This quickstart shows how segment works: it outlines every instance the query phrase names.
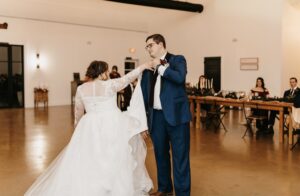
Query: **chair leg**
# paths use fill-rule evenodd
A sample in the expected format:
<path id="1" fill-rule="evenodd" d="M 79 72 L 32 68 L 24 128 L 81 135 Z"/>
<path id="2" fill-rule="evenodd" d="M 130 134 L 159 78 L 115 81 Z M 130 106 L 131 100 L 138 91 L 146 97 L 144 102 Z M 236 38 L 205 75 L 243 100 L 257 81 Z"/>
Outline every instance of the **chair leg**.
<path id="1" fill-rule="evenodd" d="M 245 137 L 247 132 L 248 132 L 248 128 L 247 128 L 242 137 L 243 139 Z"/>
<path id="2" fill-rule="evenodd" d="M 227 131 L 227 130 L 222 120 L 223 119 L 225 115 L 224 115 L 221 117 L 217 118 L 218 122 L 217 128 L 218 126 L 219 128 L 221 124 L 222 126 L 226 133 Z"/>
<path id="3" fill-rule="evenodd" d="M 222 121 L 225 116 L 225 113 L 219 120 L 225 131 L 226 133 L 227 131 L 227 130 L 223 122 L 224 121 Z"/>
<path id="4" fill-rule="evenodd" d="M 290 149 L 291 151 L 295 148 L 298 143 L 300 143 L 299 137 L 296 142 L 295 141 L 295 145 L 294 143 L 293 145 Z"/>
<path id="5" fill-rule="evenodd" d="M 211 116 L 207 116 L 207 117 L 206 121 L 205 126 L 207 130 L 213 123 L 214 117 L 212 114 Z"/>
<path id="6" fill-rule="evenodd" d="M 247 127 L 242 137 L 243 139 L 245 137 L 249 129 L 248 124 Z"/>
<path id="7" fill-rule="evenodd" d="M 252 130 L 251 126 L 251 122 L 248 120 L 246 120 L 246 129 L 243 136 L 241 137 L 244 138 L 246 136 L 247 132 Z"/>
<path id="8" fill-rule="evenodd" d="M 226 133 L 227 131 L 227 130 L 223 122 L 221 120 L 221 125 L 222 125 L 225 131 Z"/>

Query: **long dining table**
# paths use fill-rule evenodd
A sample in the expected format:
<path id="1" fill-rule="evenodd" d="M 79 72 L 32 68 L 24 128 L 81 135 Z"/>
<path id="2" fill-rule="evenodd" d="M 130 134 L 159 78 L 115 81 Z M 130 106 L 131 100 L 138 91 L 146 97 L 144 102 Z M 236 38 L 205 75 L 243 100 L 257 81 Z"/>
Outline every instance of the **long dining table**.
<path id="1" fill-rule="evenodd" d="M 271 110 L 278 111 L 279 113 L 279 143 L 283 143 L 284 137 L 284 109 L 286 108 L 288 111 L 288 122 L 292 123 L 292 108 L 293 104 L 291 103 L 275 101 L 250 100 L 226 98 L 210 96 L 195 96 L 191 95 L 190 97 L 189 95 L 190 108 L 192 116 L 192 120 L 191 124 L 197 128 L 200 128 L 200 124 L 201 120 L 200 118 L 201 104 L 209 104 L 216 105 L 229 106 L 245 108 L 251 108 L 267 110 Z M 288 140 L 289 144 L 293 144 L 293 127 L 289 125 L 289 138 Z M 195 106 L 196 108 L 196 113 L 195 110 Z"/>

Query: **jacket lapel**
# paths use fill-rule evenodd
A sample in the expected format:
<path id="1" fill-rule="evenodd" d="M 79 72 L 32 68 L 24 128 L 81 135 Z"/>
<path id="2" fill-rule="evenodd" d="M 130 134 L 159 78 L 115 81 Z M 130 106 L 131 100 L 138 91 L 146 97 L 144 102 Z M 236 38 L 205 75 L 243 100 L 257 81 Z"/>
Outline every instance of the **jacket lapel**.
<path id="1" fill-rule="evenodd" d="M 170 66 L 171 66 L 171 62 L 170 62 L 172 59 L 173 54 L 172 54 L 168 52 L 167 53 L 165 58 L 167 62 L 169 65 Z M 161 84 L 160 95 L 163 93 L 161 93 L 164 87 L 164 82 L 165 84 L 164 80 L 165 80 L 162 76 L 161 79 Z"/>
<path id="2" fill-rule="evenodd" d="M 172 54 L 171 53 L 167 53 L 165 58 L 167 62 L 168 63 L 169 63 L 172 56 Z"/>

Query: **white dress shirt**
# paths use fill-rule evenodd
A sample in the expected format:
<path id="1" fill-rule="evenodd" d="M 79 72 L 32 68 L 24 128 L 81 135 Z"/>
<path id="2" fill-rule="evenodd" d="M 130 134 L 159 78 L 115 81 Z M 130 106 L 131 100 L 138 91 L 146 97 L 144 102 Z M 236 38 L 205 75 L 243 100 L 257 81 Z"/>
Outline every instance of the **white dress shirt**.
<path id="1" fill-rule="evenodd" d="M 290 90 L 290 94 L 293 96 L 295 91 L 297 88 L 297 86 L 295 87 Z"/>
<path id="2" fill-rule="evenodd" d="M 161 75 L 162 77 L 167 67 L 165 66 L 160 66 L 157 68 L 159 69 L 154 71 L 158 71 L 158 74 L 154 89 L 154 97 L 153 108 L 157 110 L 162 110 L 161 102 L 160 98 L 161 82 Z M 163 55 L 160 59 L 163 60 L 165 59 L 167 53 Z"/>

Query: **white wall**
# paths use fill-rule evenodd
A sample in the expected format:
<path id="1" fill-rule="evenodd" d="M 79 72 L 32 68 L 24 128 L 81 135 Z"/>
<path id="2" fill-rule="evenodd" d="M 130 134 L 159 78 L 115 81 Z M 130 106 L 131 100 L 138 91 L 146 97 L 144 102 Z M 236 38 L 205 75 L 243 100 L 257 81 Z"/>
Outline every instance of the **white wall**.
<path id="1" fill-rule="evenodd" d="M 259 76 L 264 77 L 267 85 L 272 94 L 278 95 L 281 90 L 280 88 L 282 59 L 281 48 L 281 0 L 254 0 L 250 1 L 246 0 L 210 0 L 205 3 L 204 13 L 197 15 L 193 15 L 184 19 L 178 23 L 170 24 L 165 32 L 168 38 L 172 40 L 176 40 L 175 45 L 172 45 L 176 52 L 184 52 L 189 62 L 189 79 L 196 82 L 198 76 L 204 71 L 203 58 L 207 56 L 222 56 L 222 88 L 236 90 L 248 90 L 255 85 L 255 79 Z M 258 57 L 260 62 L 260 67 L 258 71 L 241 71 L 239 67 L 239 60 L 244 57 Z M 272 11 L 269 10 L 272 4 Z M 232 41 L 237 38 L 237 42 Z"/>
<path id="2" fill-rule="evenodd" d="M 298 82 L 300 79 L 300 57 L 299 53 L 300 49 L 300 0 L 292 0 L 288 1 L 286 0 L 284 4 L 283 11 L 283 48 L 283 66 L 282 79 L 283 77 L 282 84 L 283 88 L 285 89 L 289 88 L 289 78 L 294 76 L 298 78 Z"/>
<path id="3" fill-rule="evenodd" d="M 32 89 L 40 83 L 44 83 L 50 87 L 50 105 L 57 105 L 70 104 L 70 82 L 72 78 L 72 73 L 79 71 L 82 77 L 87 65 L 92 59 L 101 59 L 106 60 L 111 64 L 123 65 L 124 57 L 129 55 L 128 48 L 133 47 L 137 48 L 136 56 L 142 61 L 148 59 L 144 49 L 144 39 L 149 34 L 159 32 L 166 36 L 168 49 L 175 54 L 184 54 L 188 62 L 188 81 L 195 83 L 199 75 L 203 73 L 203 58 L 209 56 L 222 56 L 222 87 L 229 90 L 248 90 L 254 86 L 256 77 L 261 76 L 265 78 L 267 86 L 273 94 L 277 95 L 281 94 L 282 49 L 281 30 L 282 0 L 207 0 L 197 1 L 204 4 L 204 12 L 200 14 L 170 10 L 128 5 L 96 0 L 77 0 L 73 1 L 67 0 L 23 0 L 22 2 L 15 0 L 8 1 L 0 0 L 0 21 L 8 22 L 9 26 L 8 31 L 0 30 L 0 42 L 9 42 L 13 44 L 23 44 L 25 48 L 25 69 L 26 107 L 32 107 L 33 103 Z M 240 71 L 239 59 L 243 57 L 260 57 L 260 69 L 256 71 Z M 38 51 L 42 62 L 40 71 L 35 68 L 35 55 Z M 272 4 L 272 11 L 268 10 Z M 78 24 L 71 25 L 66 23 Z"/>
<path id="4" fill-rule="evenodd" d="M 103 59 L 111 65 L 115 64 L 120 66 L 120 72 L 123 73 L 123 64 L 125 57 L 130 55 L 128 51 L 129 47 L 136 47 L 140 52 L 145 37 L 144 33 L 125 32 L 120 33 L 119 31 L 103 29 L 75 26 L 15 19 L 0 17 L 0 19 L 9 22 L 9 30 L 1 32 L 0 38 L 0 42 L 8 42 L 12 44 L 17 44 L 24 45 L 25 67 L 25 103 L 26 107 L 33 107 L 33 88 L 40 85 L 46 85 L 49 89 L 49 105 L 61 105 L 70 104 L 70 81 L 73 80 L 73 72 L 80 72 L 82 78 L 84 77 L 85 71 L 88 65 L 92 60 L 99 59 Z M 36 69 L 36 53 L 40 53 L 40 69 Z"/>

